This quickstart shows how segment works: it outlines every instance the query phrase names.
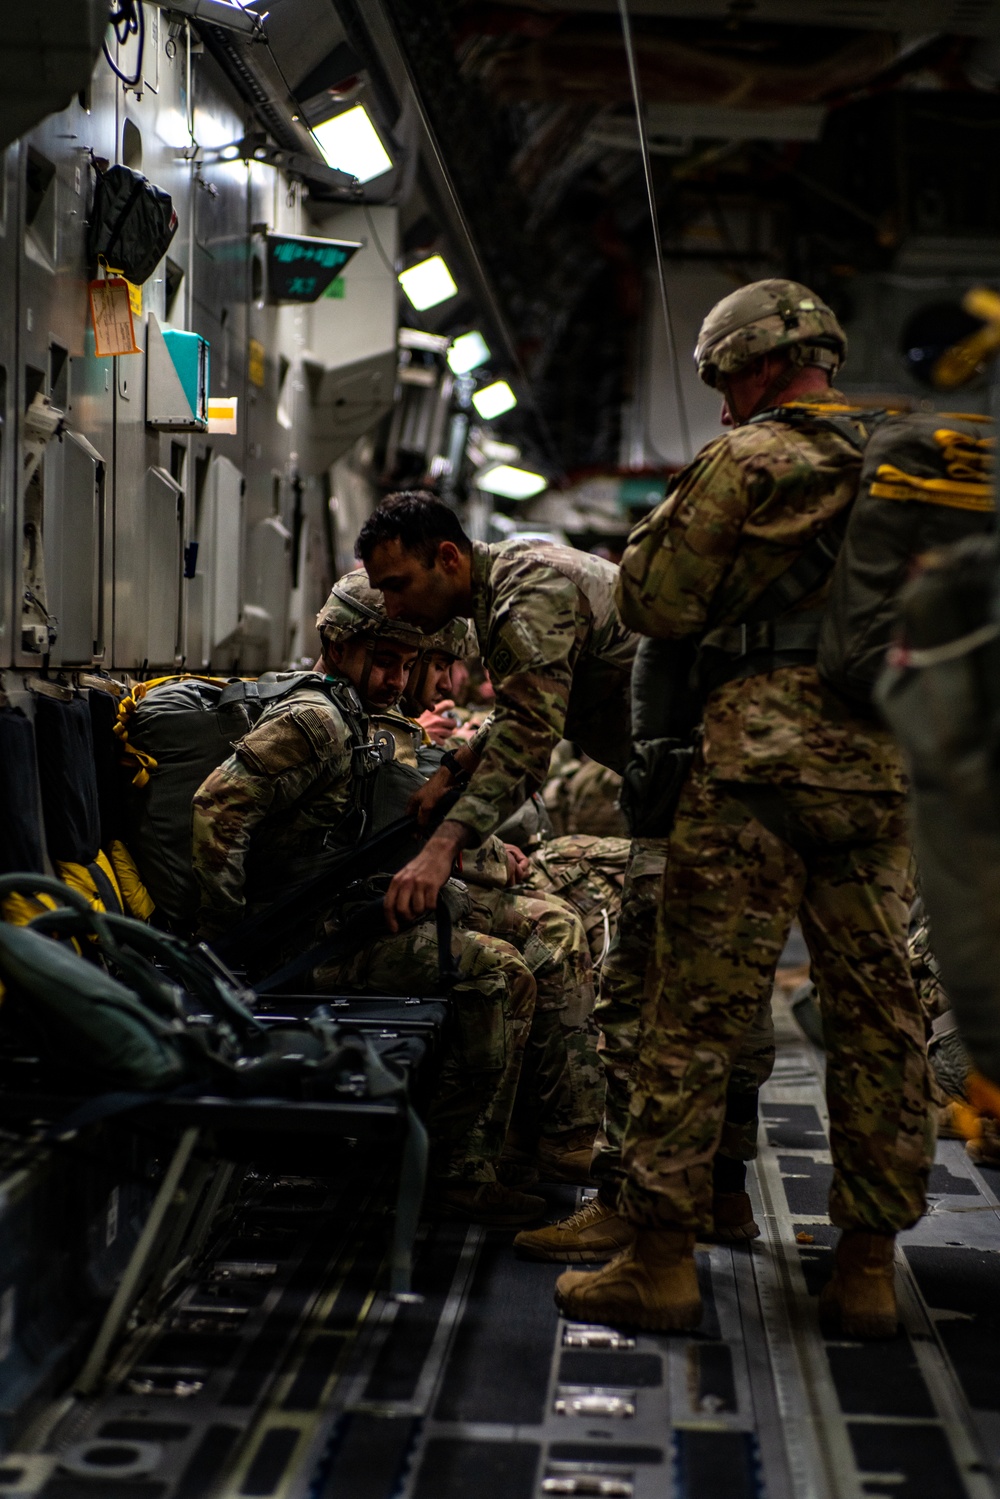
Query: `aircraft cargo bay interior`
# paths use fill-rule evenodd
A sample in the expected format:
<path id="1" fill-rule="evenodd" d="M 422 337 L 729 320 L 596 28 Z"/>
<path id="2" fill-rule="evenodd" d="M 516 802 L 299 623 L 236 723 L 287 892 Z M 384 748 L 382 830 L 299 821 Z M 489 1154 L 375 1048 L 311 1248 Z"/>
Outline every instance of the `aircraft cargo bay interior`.
<path id="1" fill-rule="evenodd" d="M 1000 579 L 994 425 L 1000 412 L 1000 0 L 47 0 L 3 7 L 0 57 L 0 1499 L 1000 1499 Z"/>

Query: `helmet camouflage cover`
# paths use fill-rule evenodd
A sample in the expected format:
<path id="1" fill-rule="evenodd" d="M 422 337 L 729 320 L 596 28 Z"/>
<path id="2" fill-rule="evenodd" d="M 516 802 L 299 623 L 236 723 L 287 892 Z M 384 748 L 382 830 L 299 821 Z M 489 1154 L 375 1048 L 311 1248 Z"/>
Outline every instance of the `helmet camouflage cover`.
<path id="1" fill-rule="evenodd" d="M 449 656 L 454 660 L 463 660 L 479 651 L 474 627 L 470 621 L 464 618 L 456 617 L 447 622 L 439 631 L 422 636 L 422 643 L 425 653 L 435 652 Z"/>
<path id="2" fill-rule="evenodd" d="M 783 279 L 768 279 L 744 286 L 718 302 L 703 321 L 694 355 L 700 379 L 714 388 L 761 356 L 776 350 L 787 350 L 795 364 L 822 366 L 834 375 L 847 356 L 847 338 L 834 313 L 819 297 L 803 284 Z"/>
<path id="3" fill-rule="evenodd" d="M 328 599 L 316 618 L 316 625 L 324 641 L 337 644 L 361 637 L 392 642 L 399 645 L 420 649 L 425 645 L 425 638 L 419 629 L 400 620 L 391 620 L 386 613 L 382 593 L 371 588 L 363 569 L 357 569 L 341 578 L 334 586 Z"/>

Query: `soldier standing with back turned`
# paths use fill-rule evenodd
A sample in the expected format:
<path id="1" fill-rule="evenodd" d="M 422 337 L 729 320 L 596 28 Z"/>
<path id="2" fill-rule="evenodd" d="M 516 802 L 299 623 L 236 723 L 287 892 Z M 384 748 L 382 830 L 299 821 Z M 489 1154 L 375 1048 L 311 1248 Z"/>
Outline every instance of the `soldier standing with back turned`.
<path id="1" fill-rule="evenodd" d="M 633 534 L 622 565 L 618 599 L 625 623 L 657 639 L 701 638 L 706 697 L 702 754 L 681 796 L 668 854 L 657 935 L 655 1014 L 646 1033 L 625 1145 L 621 1209 L 637 1228 L 634 1244 L 597 1273 L 566 1272 L 558 1281 L 557 1302 L 573 1318 L 667 1330 L 695 1327 L 701 1316 L 693 1242 L 710 1221 L 711 1163 L 722 1124 L 727 1080 L 763 979 L 770 980 L 795 913 L 799 912 L 823 1009 L 833 1174 L 829 1215 L 841 1230 L 833 1278 L 820 1297 L 821 1317 L 848 1337 L 891 1337 L 897 1326 L 893 1273 L 894 1237 L 922 1215 L 933 1140 L 923 1023 L 907 960 L 906 934 L 909 858 L 901 764 L 890 734 L 836 697 L 815 671 L 815 645 L 830 578 L 760 628 L 753 607 L 855 497 L 865 432 L 828 381 L 844 359 L 847 341 L 833 313 L 807 288 L 788 281 L 764 281 L 732 293 L 708 315 L 695 350 L 699 374 L 726 397 L 723 420 L 734 429 L 709 444 L 679 477 L 670 495 Z M 755 842 L 754 815 L 778 837 Z"/>

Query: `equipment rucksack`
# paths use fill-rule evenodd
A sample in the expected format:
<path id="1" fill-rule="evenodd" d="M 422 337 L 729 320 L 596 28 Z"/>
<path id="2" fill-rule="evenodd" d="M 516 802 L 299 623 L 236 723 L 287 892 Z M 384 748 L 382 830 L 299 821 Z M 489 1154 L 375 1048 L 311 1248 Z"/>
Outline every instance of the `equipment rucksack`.
<path id="1" fill-rule="evenodd" d="M 235 743 L 252 729 L 266 708 L 306 686 L 330 698 L 344 717 L 358 747 L 367 739 L 362 707 L 347 684 L 328 682 L 313 672 L 268 676 L 256 681 L 186 677 L 141 684 L 120 705 L 116 731 L 137 769 L 126 797 L 127 841 L 146 887 L 160 913 L 179 929 L 189 928 L 197 913 L 199 894 L 191 866 L 191 814 L 193 797 L 207 776 L 228 758 Z"/>
<path id="2" fill-rule="evenodd" d="M 846 699 L 867 707 L 897 627 L 899 590 L 908 579 L 915 557 L 992 529 L 994 520 L 992 480 L 993 423 L 983 418 L 933 413 L 888 416 L 875 430 L 865 449 L 858 490 L 832 576 L 831 587 L 818 638 L 817 669 L 825 681 Z"/>
<path id="3" fill-rule="evenodd" d="M 741 623 L 710 630 L 702 640 L 695 672 L 703 694 L 726 681 L 767 672 L 783 665 L 814 662 L 821 676 L 839 695 L 863 710 L 870 710 L 873 690 L 896 629 L 897 595 L 919 555 L 992 529 L 994 516 L 992 481 L 993 424 L 988 418 L 955 414 L 850 412 L 853 421 L 823 414 L 823 406 L 791 404 L 758 414 L 752 421 L 780 421 L 805 430 L 828 426 L 863 452 L 856 497 L 848 511 L 841 511 L 754 603 Z M 824 607 L 810 612 L 797 607 L 830 577 L 830 589 Z"/>
<path id="4" fill-rule="evenodd" d="M 199 891 L 190 864 L 190 815 L 196 790 L 258 721 L 263 711 L 304 689 L 319 694 L 333 704 L 348 727 L 354 749 L 349 830 L 352 839 L 368 838 L 402 816 L 412 794 L 425 783 L 423 774 L 393 759 L 393 738 L 385 732 L 371 736 L 361 703 L 347 682 L 332 681 L 310 672 L 269 673 L 256 681 L 203 678 L 167 678 L 137 687 L 118 708 L 117 735 L 137 769 L 126 797 L 127 844 L 157 909 L 175 929 L 190 929 L 198 912 Z M 399 859 L 403 864 L 413 853 L 400 847 Z"/>
<path id="5" fill-rule="evenodd" d="M 99 259 L 122 273 L 133 284 L 140 285 L 146 281 L 166 252 L 179 225 L 170 195 L 150 182 L 144 175 L 123 165 L 113 165 L 105 171 L 99 170 L 89 225 L 88 252 L 92 264 L 96 265 Z"/>

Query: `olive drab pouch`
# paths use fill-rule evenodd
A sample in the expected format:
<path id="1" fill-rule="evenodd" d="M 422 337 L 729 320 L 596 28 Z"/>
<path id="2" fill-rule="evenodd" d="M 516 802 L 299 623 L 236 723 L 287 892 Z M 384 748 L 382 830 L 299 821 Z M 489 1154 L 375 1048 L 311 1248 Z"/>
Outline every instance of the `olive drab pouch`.
<path id="1" fill-rule="evenodd" d="M 669 836 L 680 795 L 694 760 L 701 704 L 691 682 L 697 648 L 692 640 L 641 639 L 632 669 L 632 754 L 624 770 L 619 800 L 631 836 L 653 838 Z"/>
<path id="2" fill-rule="evenodd" d="M 992 478 L 995 440 L 992 421 L 982 417 L 935 413 L 908 413 L 888 417 L 876 428 L 865 449 L 858 491 L 833 573 L 830 592 L 818 637 L 817 666 L 821 676 L 838 694 L 860 706 L 867 706 L 898 624 L 897 594 L 910 575 L 916 558 L 971 536 L 991 531 L 995 520 Z"/>
<path id="3" fill-rule="evenodd" d="M 671 832 L 680 796 L 694 761 L 696 750 L 695 739 L 682 740 L 661 738 L 655 740 L 633 742 L 631 757 L 624 770 L 619 800 L 629 831 L 633 837 L 652 838 L 667 837 Z"/>
<path id="4" fill-rule="evenodd" d="M 93 267 L 100 261 L 121 272 L 128 281 L 139 286 L 147 280 L 167 252 L 179 224 L 170 195 L 150 182 L 144 175 L 123 165 L 113 165 L 105 170 L 97 169 L 97 179 L 88 228 L 88 254 Z"/>

